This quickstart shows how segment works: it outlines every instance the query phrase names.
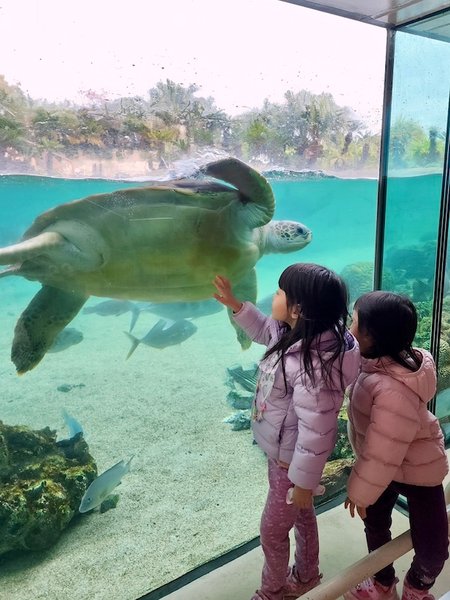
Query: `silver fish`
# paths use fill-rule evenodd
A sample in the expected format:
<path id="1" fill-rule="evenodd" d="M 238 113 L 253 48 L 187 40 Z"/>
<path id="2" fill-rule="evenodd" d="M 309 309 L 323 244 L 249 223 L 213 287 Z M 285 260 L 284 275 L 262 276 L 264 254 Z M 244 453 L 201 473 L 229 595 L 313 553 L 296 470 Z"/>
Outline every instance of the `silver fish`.
<path id="1" fill-rule="evenodd" d="M 194 334 L 197 330 L 196 325 L 190 321 L 186 320 L 181 320 L 168 322 L 161 318 L 144 337 L 139 339 L 130 333 L 123 332 L 131 339 L 132 345 L 126 358 L 127 359 L 131 356 L 140 343 L 142 343 L 148 346 L 160 349 L 170 346 L 180 344 Z"/>
<path id="2" fill-rule="evenodd" d="M 127 300 L 110 299 L 85 308 L 84 307 L 83 313 L 88 314 L 96 314 L 100 316 L 119 316 L 129 311 L 132 313 L 129 331 L 132 331 L 136 323 L 140 313 L 140 309 L 137 304 Z"/>
<path id="3" fill-rule="evenodd" d="M 223 310 L 224 307 L 214 299 L 208 299 L 203 301 L 181 302 L 159 303 L 149 303 L 141 305 L 141 310 L 152 313 L 164 318 L 173 320 L 186 319 L 193 319 L 218 313 Z"/>
<path id="4" fill-rule="evenodd" d="M 48 352 L 54 353 L 62 351 L 76 344 L 80 343 L 83 339 L 83 333 L 77 329 L 71 327 L 67 327 L 58 333 L 54 341 Z"/>
<path id="5" fill-rule="evenodd" d="M 104 472 L 93 481 L 87 489 L 82 498 L 79 508 L 79 513 L 85 513 L 101 505 L 102 503 L 121 482 L 122 477 L 130 471 L 130 464 L 133 457 L 132 456 L 128 462 L 122 460 Z"/>

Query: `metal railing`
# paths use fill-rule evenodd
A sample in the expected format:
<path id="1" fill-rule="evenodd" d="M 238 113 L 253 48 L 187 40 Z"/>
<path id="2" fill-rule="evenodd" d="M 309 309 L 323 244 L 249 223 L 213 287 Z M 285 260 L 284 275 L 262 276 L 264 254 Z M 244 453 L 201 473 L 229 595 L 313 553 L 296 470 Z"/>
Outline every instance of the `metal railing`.
<path id="1" fill-rule="evenodd" d="M 342 571 L 334 577 L 315 588 L 301 597 L 302 600 L 335 600 L 339 598 L 347 591 L 351 588 L 380 570 L 408 552 L 412 549 L 412 545 L 410 529 L 378 549 L 372 552 L 359 561 Z M 450 482 L 446 488 L 445 493 L 447 508 L 447 513 L 450 526 Z"/>

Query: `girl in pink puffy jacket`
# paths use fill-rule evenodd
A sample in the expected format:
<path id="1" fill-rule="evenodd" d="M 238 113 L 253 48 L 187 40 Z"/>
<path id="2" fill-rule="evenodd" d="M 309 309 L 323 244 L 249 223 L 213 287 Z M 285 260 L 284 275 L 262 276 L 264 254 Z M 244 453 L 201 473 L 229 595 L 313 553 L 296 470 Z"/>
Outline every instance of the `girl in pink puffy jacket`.
<path id="1" fill-rule="evenodd" d="M 412 347 L 417 325 L 417 315 L 415 307 L 407 297 L 388 292 L 376 291 L 361 296 L 355 304 L 351 330 L 359 342 L 362 359 L 361 371 L 350 392 L 349 415 L 349 437 L 357 458 L 349 478 L 345 505 L 354 517 L 355 508 L 364 522 L 368 549 L 373 551 L 391 540 L 391 515 L 399 494 L 407 497 L 411 532 L 415 555 L 404 580 L 402 600 L 435 600 L 429 591 L 441 571 L 448 556 L 448 526 L 444 493 L 442 482 L 448 471 L 443 437 L 437 418 L 427 410 L 427 404 L 434 396 L 436 389 L 436 371 L 432 356 L 425 350 Z M 345 594 L 345 600 L 398 600 L 395 571 L 392 563 Z"/>
<path id="2" fill-rule="evenodd" d="M 358 344 L 346 328 L 347 310 L 347 290 L 341 278 L 327 268 L 314 264 L 294 264 L 283 271 L 279 280 L 279 288 L 272 301 L 272 317 L 265 316 L 252 303 L 238 301 L 232 293 L 229 281 L 219 276 L 215 278 L 216 299 L 234 311 L 234 320 L 252 340 L 268 347 L 259 366 L 259 378 L 253 406 L 252 428 L 255 441 L 268 457 L 269 492 L 261 520 L 260 539 L 265 558 L 261 585 L 251 600 L 285 600 L 302 595 L 320 583 L 318 534 L 312 496 L 317 494 L 324 466 L 335 445 L 338 413 L 343 402 L 344 390 L 357 376 L 360 360 Z M 289 570 L 289 532 L 293 527 L 296 541 L 295 565 Z"/>

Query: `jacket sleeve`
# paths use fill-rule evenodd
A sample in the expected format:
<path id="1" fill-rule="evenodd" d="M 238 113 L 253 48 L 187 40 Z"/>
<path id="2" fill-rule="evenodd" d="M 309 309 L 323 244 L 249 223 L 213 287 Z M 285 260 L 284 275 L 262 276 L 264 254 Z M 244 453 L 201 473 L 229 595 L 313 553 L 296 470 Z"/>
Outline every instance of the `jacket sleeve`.
<path id="1" fill-rule="evenodd" d="M 252 341 L 268 346 L 271 339 L 271 334 L 270 330 L 272 325 L 276 323 L 272 318 L 267 316 L 256 308 L 251 302 L 245 301 L 238 313 L 233 313 L 233 319 L 246 333 L 250 337 Z"/>
<path id="2" fill-rule="evenodd" d="M 420 428 L 419 407 L 420 399 L 409 391 L 395 388 L 388 391 L 375 386 L 374 392 L 374 400 L 370 415 L 370 423 L 367 429 L 363 447 L 352 469 L 347 486 L 348 497 L 358 506 L 366 507 L 372 505 L 379 497 L 393 479 L 403 461 L 407 451 L 417 432 Z"/>
<path id="3" fill-rule="evenodd" d="M 298 435 L 293 457 L 290 465 L 288 474 L 289 478 L 294 484 L 306 489 L 315 489 L 319 484 L 325 464 L 334 447 L 337 433 L 337 420 L 339 409 L 342 404 L 343 398 L 342 392 L 324 387 L 320 388 L 307 388 L 298 378 L 294 387 L 293 398 L 294 406 L 298 421 Z"/>

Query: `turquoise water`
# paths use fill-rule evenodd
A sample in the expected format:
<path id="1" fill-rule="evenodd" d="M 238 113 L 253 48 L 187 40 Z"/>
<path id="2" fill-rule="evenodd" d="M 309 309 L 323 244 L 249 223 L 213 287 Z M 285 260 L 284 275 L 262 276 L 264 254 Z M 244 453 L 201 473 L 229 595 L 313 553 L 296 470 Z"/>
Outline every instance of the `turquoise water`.
<path id="1" fill-rule="evenodd" d="M 235 431 L 224 421 L 233 412 L 226 398 L 230 390 L 226 372 L 233 365 L 252 366 L 261 357 L 261 348 L 254 345 L 243 354 L 224 311 L 193 318 L 195 332 L 176 345 L 161 349 L 141 344 L 127 361 L 131 312 L 106 316 L 81 311 L 69 325 L 82 334 L 82 341 L 47 355 L 35 369 L 19 378 L 9 358 L 15 323 L 40 286 L 22 279 L 10 277 L 0 279 L 2 306 L 0 314 L 0 378 L 2 382 L 2 409 L 0 419 L 11 425 L 22 424 L 37 429 L 47 426 L 57 431 L 59 439 L 67 437 L 67 425 L 61 416 L 63 408 L 82 424 L 89 449 L 101 473 L 119 461 L 135 456 L 119 490 L 118 507 L 105 513 L 96 512 L 78 517 L 49 551 L 3 560 L 0 584 L 10 600 L 45 597 L 36 591 L 50 587 L 50 598 L 117 598 L 133 600 L 257 535 L 260 512 L 266 491 L 264 458 L 252 444 L 249 430 Z M 377 184 L 373 179 L 301 178 L 271 180 L 276 200 L 276 219 L 300 220 L 313 231 L 313 242 L 295 254 L 262 256 L 257 265 L 259 299 L 274 292 L 281 269 L 295 261 L 318 262 L 340 272 L 357 263 L 373 264 Z M 143 184 L 123 181 L 53 179 L 40 177 L 2 176 L 0 180 L 0 246 L 16 242 L 38 214 L 60 203 L 90 195 Z M 424 244 L 435 235 L 437 208 L 424 200 L 439 193 L 440 178 L 430 176 L 393 182 L 386 242 L 389 249 Z M 142 311 L 132 332 L 141 340 L 158 321 L 158 315 Z M 70 585 L 61 586 L 58 573 L 72 573 Z M 363 268 L 355 272 L 370 283 L 370 270 Z M 92 307 L 106 298 L 91 298 L 85 306 Z M 117 581 L 117 554 L 121 561 L 121 578 Z"/>
<path id="2" fill-rule="evenodd" d="M 301 221 L 313 231 L 313 242 L 300 253 L 285 256 L 269 255 L 262 258 L 257 266 L 263 276 L 261 293 L 270 293 L 276 284 L 279 270 L 297 260 L 319 262 L 339 270 L 349 262 L 373 260 L 373 254 L 377 184 L 375 180 L 324 178 L 317 177 L 298 180 L 271 180 L 277 202 L 274 219 L 288 219 Z M 58 204 L 90 195 L 143 184 L 132 182 L 97 180 L 76 180 L 21 176 L 0 176 L 0 244 L 5 245 L 18 240 L 23 232 L 38 214 Z"/>

